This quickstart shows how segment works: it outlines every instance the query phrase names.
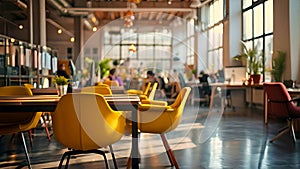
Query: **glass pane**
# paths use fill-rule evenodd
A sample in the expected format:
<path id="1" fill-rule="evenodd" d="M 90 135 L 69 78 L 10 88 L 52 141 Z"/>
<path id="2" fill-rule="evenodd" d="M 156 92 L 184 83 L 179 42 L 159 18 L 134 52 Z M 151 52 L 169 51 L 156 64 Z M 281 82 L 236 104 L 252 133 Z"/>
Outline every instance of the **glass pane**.
<path id="1" fill-rule="evenodd" d="M 214 9 L 213 11 L 214 6 L 212 4 L 209 8 L 209 26 L 213 26 L 214 22 Z"/>
<path id="2" fill-rule="evenodd" d="M 104 34 L 104 44 L 109 44 L 110 42 L 110 36 L 109 32 L 106 31 Z"/>
<path id="3" fill-rule="evenodd" d="M 265 59 L 265 70 L 267 71 L 271 71 L 272 67 L 272 63 L 273 47 L 273 35 L 269 35 L 271 36 L 266 36 L 265 39 L 265 55 L 264 53 Z"/>
<path id="4" fill-rule="evenodd" d="M 209 50 L 213 49 L 214 39 L 213 33 L 213 29 L 210 29 L 208 32 L 208 48 Z"/>
<path id="5" fill-rule="evenodd" d="M 223 69 L 223 48 L 221 48 L 220 50 L 219 48 L 219 54 L 218 59 L 217 62 L 218 60 L 218 65 L 217 69 L 219 70 Z"/>
<path id="6" fill-rule="evenodd" d="M 211 69 L 212 71 L 214 66 L 213 63 L 213 51 L 209 51 L 211 52 L 208 52 L 208 58 L 207 63 L 208 61 L 208 66 L 207 67 L 209 72 L 211 72 Z"/>
<path id="7" fill-rule="evenodd" d="M 154 66 L 157 70 L 154 72 L 161 72 L 161 70 L 169 70 L 171 69 L 170 66 L 171 65 L 169 60 L 155 60 L 153 63 Z"/>
<path id="8" fill-rule="evenodd" d="M 164 33 L 156 32 L 155 35 L 155 44 L 158 45 L 171 45 L 171 33 L 169 32 Z"/>
<path id="9" fill-rule="evenodd" d="M 125 44 L 136 44 L 137 36 L 137 34 L 132 32 L 123 32 L 121 36 L 122 40 L 122 42 L 120 43 Z"/>
<path id="10" fill-rule="evenodd" d="M 111 42 L 110 43 L 114 45 L 116 44 L 120 44 L 120 38 L 121 38 L 120 34 L 111 34 Z"/>
<path id="11" fill-rule="evenodd" d="M 104 57 L 106 58 L 119 59 L 120 57 L 120 46 L 105 45 L 105 49 L 103 50 L 105 50 Z"/>
<path id="12" fill-rule="evenodd" d="M 170 59 L 171 57 L 171 47 L 169 46 L 155 46 L 155 59 Z"/>
<path id="13" fill-rule="evenodd" d="M 128 58 L 128 56 L 131 60 L 132 58 L 131 52 L 130 54 L 129 51 L 129 47 L 131 46 L 127 45 L 123 45 L 122 47 L 121 45 L 121 51 L 122 49 L 121 53 L 121 57 L 124 58 Z"/>
<path id="14" fill-rule="evenodd" d="M 252 0 L 243 0 L 243 9 L 244 9 L 250 6 L 251 4 L 252 6 Z"/>
<path id="15" fill-rule="evenodd" d="M 139 36 L 138 43 L 141 44 L 154 44 L 154 33 L 148 33 L 146 34 L 139 34 Z"/>
<path id="16" fill-rule="evenodd" d="M 257 49 L 257 51 L 262 51 L 263 49 L 263 38 L 259 38 L 259 39 L 254 40 L 254 45 Z"/>
<path id="17" fill-rule="evenodd" d="M 265 33 L 269 33 L 273 32 L 273 0 L 269 0 L 265 2 Z"/>
<path id="18" fill-rule="evenodd" d="M 223 18 L 223 0 L 217 0 L 219 1 L 215 1 L 214 4 L 214 13 L 215 17 L 214 19 L 214 23 L 216 23 L 222 20 Z"/>
<path id="19" fill-rule="evenodd" d="M 153 46 L 139 46 L 138 49 L 138 53 L 139 59 L 154 59 L 154 50 Z"/>
<path id="20" fill-rule="evenodd" d="M 243 13 L 243 39 L 247 39 L 252 38 L 252 10 L 249 10 Z"/>
<path id="21" fill-rule="evenodd" d="M 263 4 L 260 5 L 254 8 L 254 24 L 253 22 L 254 26 L 254 37 L 255 37 L 259 36 L 263 34 Z"/>

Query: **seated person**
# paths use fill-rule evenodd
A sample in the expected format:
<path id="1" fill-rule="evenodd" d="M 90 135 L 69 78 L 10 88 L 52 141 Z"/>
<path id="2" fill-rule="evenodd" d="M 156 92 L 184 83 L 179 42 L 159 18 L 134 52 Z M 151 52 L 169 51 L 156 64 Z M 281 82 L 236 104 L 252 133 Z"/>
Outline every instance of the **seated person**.
<path id="1" fill-rule="evenodd" d="M 199 81 L 199 82 L 204 84 L 208 84 L 208 79 L 209 75 L 202 70 L 200 73 L 199 77 L 198 75 Z"/>
<path id="2" fill-rule="evenodd" d="M 123 86 L 123 81 L 120 77 L 116 75 L 116 69 L 114 68 L 113 67 L 110 71 L 108 78 L 108 79 L 112 81 L 113 80 L 114 80 L 118 81 L 119 85 L 119 86 Z"/>

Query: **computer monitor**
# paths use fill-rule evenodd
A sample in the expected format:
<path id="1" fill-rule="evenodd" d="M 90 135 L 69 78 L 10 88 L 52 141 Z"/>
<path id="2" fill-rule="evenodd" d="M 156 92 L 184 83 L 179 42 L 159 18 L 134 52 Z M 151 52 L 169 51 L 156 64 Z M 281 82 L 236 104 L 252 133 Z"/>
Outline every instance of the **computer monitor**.
<path id="1" fill-rule="evenodd" d="M 225 81 L 230 81 L 231 84 L 242 84 L 243 82 L 246 78 L 247 72 L 247 68 L 245 67 L 225 67 L 224 69 L 224 73 Z"/>

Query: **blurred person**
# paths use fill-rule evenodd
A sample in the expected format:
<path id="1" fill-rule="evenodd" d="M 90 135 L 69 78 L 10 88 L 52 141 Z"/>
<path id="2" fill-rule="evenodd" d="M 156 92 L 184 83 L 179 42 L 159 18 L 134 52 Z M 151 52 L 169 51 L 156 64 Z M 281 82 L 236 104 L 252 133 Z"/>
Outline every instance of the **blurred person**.
<path id="1" fill-rule="evenodd" d="M 122 81 L 121 77 L 117 76 L 116 74 L 116 70 L 117 69 L 113 68 L 109 71 L 109 74 L 108 79 L 112 81 L 113 80 L 114 80 L 118 81 L 119 85 L 119 86 L 123 86 L 123 79 Z"/>

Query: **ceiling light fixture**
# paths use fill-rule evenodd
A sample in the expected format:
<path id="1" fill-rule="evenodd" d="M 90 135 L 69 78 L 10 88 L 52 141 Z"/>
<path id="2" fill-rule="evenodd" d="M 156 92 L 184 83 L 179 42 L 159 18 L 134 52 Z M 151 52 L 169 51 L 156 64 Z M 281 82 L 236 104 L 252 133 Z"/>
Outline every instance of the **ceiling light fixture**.
<path id="1" fill-rule="evenodd" d="M 92 29 L 93 32 L 96 32 L 97 31 L 97 27 L 95 25 Z"/>
<path id="2" fill-rule="evenodd" d="M 200 0 L 192 0 L 192 3 L 190 5 L 191 8 L 197 8 L 201 6 L 201 4 Z"/>
<path id="3" fill-rule="evenodd" d="M 21 24 L 18 26 L 20 30 L 21 30 L 25 27 Z"/>
<path id="4" fill-rule="evenodd" d="M 57 31 L 58 34 L 62 34 L 62 29 L 59 28 Z"/>
<path id="5" fill-rule="evenodd" d="M 172 0 L 168 0 L 168 4 L 171 5 L 172 4 Z"/>

